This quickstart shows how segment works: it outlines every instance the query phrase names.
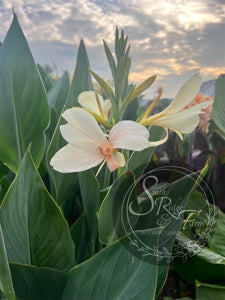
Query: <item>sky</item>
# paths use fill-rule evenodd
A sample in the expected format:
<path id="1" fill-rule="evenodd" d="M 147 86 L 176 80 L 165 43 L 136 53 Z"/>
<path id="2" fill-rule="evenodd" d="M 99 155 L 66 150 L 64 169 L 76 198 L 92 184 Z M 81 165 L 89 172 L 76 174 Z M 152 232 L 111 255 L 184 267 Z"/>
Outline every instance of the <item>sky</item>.
<path id="1" fill-rule="evenodd" d="M 201 73 L 204 80 L 216 79 L 221 73 L 225 73 L 225 0 L 121 0 L 72 0 L 0 0 L 0 20 L 1 24 L 0 41 L 3 41 L 12 20 L 12 6 L 14 8 L 35 60 L 42 65 L 48 64 L 57 66 L 57 71 L 60 75 L 65 69 L 73 74 L 78 46 L 81 38 L 84 40 L 90 61 L 91 69 L 106 79 L 112 79 L 104 52 L 102 39 L 105 40 L 113 52 L 115 27 L 123 28 L 131 45 L 131 51 L 132 65 L 129 79 L 134 83 L 139 83 L 152 75 L 157 75 L 157 79 L 154 84 L 145 94 L 145 98 L 152 98 L 160 85 L 164 90 L 164 97 L 174 97 L 179 88 L 186 79 L 197 72 Z"/>

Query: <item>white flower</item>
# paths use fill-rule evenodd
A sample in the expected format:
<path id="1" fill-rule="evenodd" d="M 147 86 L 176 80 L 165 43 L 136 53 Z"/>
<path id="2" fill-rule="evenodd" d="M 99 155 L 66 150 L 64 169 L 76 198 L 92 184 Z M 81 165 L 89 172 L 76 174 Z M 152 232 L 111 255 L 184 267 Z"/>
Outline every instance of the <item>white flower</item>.
<path id="1" fill-rule="evenodd" d="M 82 92 L 78 97 L 78 101 L 81 106 L 86 110 L 99 116 L 106 119 L 108 118 L 108 114 L 111 109 L 111 102 L 109 99 L 103 100 L 102 96 L 97 93 L 98 92 L 90 91 L 84 91 L 86 92 Z"/>
<path id="2" fill-rule="evenodd" d="M 165 128 L 165 130 L 170 129 L 175 132 L 182 138 L 181 132 L 186 134 L 191 132 L 198 126 L 199 120 L 199 114 L 203 113 L 202 110 L 209 106 L 213 101 L 209 101 L 202 103 L 198 104 L 187 109 L 183 110 L 183 108 L 191 102 L 195 97 L 199 91 L 202 81 L 200 74 L 196 74 L 188 79 L 183 85 L 180 89 L 172 102 L 166 109 L 159 113 L 149 117 L 145 116 L 141 119 L 140 124 L 146 126 L 151 125 L 160 126 Z"/>
<path id="3" fill-rule="evenodd" d="M 65 111 L 62 115 L 63 117 L 68 123 L 60 126 L 60 128 L 63 138 L 69 143 L 59 150 L 53 157 L 50 162 L 54 169 L 60 172 L 65 173 L 77 172 L 86 170 L 96 166 L 102 162 L 106 162 L 110 171 L 113 171 L 125 165 L 125 160 L 123 154 L 117 151 L 120 149 L 126 149 L 136 151 L 140 151 L 150 146 L 149 139 L 149 132 L 145 127 L 133 121 L 122 121 L 118 123 L 111 129 L 107 138 L 101 129 L 94 117 L 88 112 L 80 108 L 72 108 Z"/>

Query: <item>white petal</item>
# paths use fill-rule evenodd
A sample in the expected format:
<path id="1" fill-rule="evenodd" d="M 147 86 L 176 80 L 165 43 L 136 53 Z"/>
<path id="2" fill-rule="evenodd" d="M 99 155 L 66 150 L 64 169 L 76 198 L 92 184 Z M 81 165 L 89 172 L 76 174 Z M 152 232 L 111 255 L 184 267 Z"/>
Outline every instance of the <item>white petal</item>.
<path id="1" fill-rule="evenodd" d="M 78 101 L 81 106 L 85 109 L 95 113 L 99 115 L 100 113 L 97 102 L 95 92 L 93 91 L 84 91 L 86 92 L 82 92 L 78 97 Z M 104 102 L 102 96 L 98 94 L 98 96 L 100 103 L 103 109 L 104 105 Z"/>
<path id="2" fill-rule="evenodd" d="M 198 93 L 201 85 L 202 83 L 202 79 L 200 75 L 200 74 L 197 73 L 186 81 L 180 89 L 172 102 L 163 112 L 164 113 L 174 113 L 179 111 L 192 101 Z"/>
<path id="3" fill-rule="evenodd" d="M 209 106 L 212 102 L 213 101 L 207 101 L 191 107 L 177 113 L 167 115 L 163 117 L 157 119 L 150 124 L 159 126 L 163 127 L 166 127 L 175 131 L 177 131 L 183 133 L 189 133 L 193 131 L 198 125 L 199 121 L 199 114 L 204 113 L 201 110 Z"/>
<path id="4" fill-rule="evenodd" d="M 108 167 L 111 172 L 119 168 L 120 167 L 126 166 L 125 165 L 125 159 L 123 154 L 119 152 L 112 154 L 110 158 L 107 161 L 107 163 Z"/>
<path id="5" fill-rule="evenodd" d="M 147 129 L 143 126 L 133 121 L 121 121 L 115 125 L 110 131 L 109 136 L 109 140 L 112 144 L 114 148 L 126 149 L 136 151 L 140 151 L 144 149 L 149 147 L 149 133 Z"/>
<path id="6" fill-rule="evenodd" d="M 80 108 L 73 108 L 66 110 L 62 115 L 65 120 L 70 124 L 68 126 L 63 124 L 60 128 L 60 129 L 64 138 L 69 142 L 71 142 L 76 145 L 82 141 L 90 142 L 94 143 L 98 145 L 107 141 L 105 136 L 94 117 L 91 114 L 84 110 Z"/>
<path id="7" fill-rule="evenodd" d="M 50 162 L 54 169 L 62 173 L 67 173 L 83 171 L 89 169 L 98 165 L 104 158 L 104 157 L 101 153 L 98 148 L 94 149 L 94 148 L 81 148 L 74 146 L 70 144 L 67 144 L 67 145 L 59 150 L 53 157 Z"/>
<path id="8" fill-rule="evenodd" d="M 160 119 L 161 120 L 156 120 L 159 122 L 155 122 L 154 125 L 157 125 L 162 127 L 166 127 L 172 130 L 177 131 L 183 133 L 189 133 L 193 131 L 198 125 L 199 121 L 199 114 L 190 114 L 189 112 L 183 111 L 176 114 L 170 115 Z"/>

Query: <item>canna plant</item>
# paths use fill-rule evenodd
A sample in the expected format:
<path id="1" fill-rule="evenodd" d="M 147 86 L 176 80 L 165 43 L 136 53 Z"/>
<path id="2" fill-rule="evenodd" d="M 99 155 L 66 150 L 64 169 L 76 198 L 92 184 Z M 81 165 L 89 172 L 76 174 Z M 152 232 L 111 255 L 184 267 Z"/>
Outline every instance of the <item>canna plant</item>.
<path id="1" fill-rule="evenodd" d="M 183 218 L 194 217 L 184 215 L 178 220 L 171 219 L 159 226 L 155 235 L 151 234 L 148 244 L 156 253 L 150 262 L 129 250 L 131 243 L 146 232 L 150 233 L 157 227 L 153 206 L 145 226 L 140 226 L 143 209 L 137 188 L 132 193 L 132 201 L 138 209 L 134 224 L 140 224 L 133 230 L 124 232 L 120 230 L 122 204 L 128 191 L 144 173 L 145 169 L 155 155 L 158 146 L 165 144 L 170 137 L 169 130 L 175 132 L 181 139 L 195 130 L 199 122 L 199 116 L 213 101 L 207 101 L 188 107 L 199 91 L 202 80 L 200 75 L 196 74 L 186 81 L 168 107 L 156 114 L 151 114 L 153 109 L 158 104 L 159 96 L 141 116 L 137 112 L 138 99 L 144 91 L 152 85 L 157 76 L 152 75 L 139 85 L 130 85 L 128 79 L 131 62 L 127 37 L 117 27 L 115 37 L 115 56 L 104 40 L 104 48 L 112 75 L 114 86 L 110 85 L 90 68 L 86 50 L 83 40 L 79 46 L 76 65 L 71 84 L 66 73 L 54 84 L 50 81 L 42 68 L 36 65 L 15 14 L 13 21 L 3 43 L 0 47 L 0 170 L 0 299 L 6 299 L 135 299 L 155 299 L 160 296 L 167 277 L 169 265 L 173 257 L 173 247 L 180 239 L 186 248 L 184 240 L 190 238 L 182 228 Z M 183 176 L 163 186 L 163 192 L 166 197 L 172 199 L 179 195 L 180 205 L 194 207 L 193 198 L 198 192 L 197 187 L 209 168 L 207 163 L 203 169 Z M 213 113 L 215 124 L 221 125 L 221 116 L 217 117 L 217 108 L 221 103 L 221 97 L 217 95 L 216 107 Z M 200 276 L 201 288 L 197 287 L 197 293 L 208 292 L 207 279 Z M 98 83 L 107 98 L 93 90 L 91 75 Z M 162 248 L 161 244 L 168 229 L 172 229 L 170 238 Z M 220 275 L 224 267 L 220 259 Z M 166 258 L 162 265 L 162 250 Z M 195 246 L 205 248 L 196 242 Z M 182 274 L 178 263 L 177 270 Z M 153 204 L 156 199 L 153 192 Z M 206 268 L 211 268 L 208 261 Z M 217 282 L 222 278 L 219 274 Z M 221 212 L 221 219 L 225 218 Z"/>

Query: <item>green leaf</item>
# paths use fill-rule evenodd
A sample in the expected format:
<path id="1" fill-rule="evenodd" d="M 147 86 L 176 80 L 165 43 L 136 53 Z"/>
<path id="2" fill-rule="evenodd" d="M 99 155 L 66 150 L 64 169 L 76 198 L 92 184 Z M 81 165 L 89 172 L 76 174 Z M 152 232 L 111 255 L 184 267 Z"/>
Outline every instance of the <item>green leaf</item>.
<path id="1" fill-rule="evenodd" d="M 156 297 L 158 297 L 159 296 L 166 282 L 167 277 L 168 275 L 169 265 L 162 265 L 158 264 L 158 278 L 157 282 Z"/>
<path id="2" fill-rule="evenodd" d="M 125 97 L 124 93 L 126 92 L 126 87 L 128 83 L 128 77 L 131 64 L 131 59 L 129 55 L 130 45 L 129 46 L 125 53 L 125 47 L 124 49 L 124 53 L 120 58 L 117 65 L 117 77 L 115 83 L 115 90 L 117 101 L 120 101 L 120 98 L 124 96 Z"/>
<path id="3" fill-rule="evenodd" d="M 76 263 L 79 264 L 87 259 L 87 248 L 85 236 L 85 219 L 84 215 L 81 215 L 72 226 L 70 230 L 72 238 L 76 246 L 75 257 Z"/>
<path id="4" fill-rule="evenodd" d="M 124 111 L 128 104 L 141 94 L 152 85 L 156 78 L 156 75 L 152 76 L 147 79 L 139 85 L 133 89 L 133 92 L 128 94 L 124 101 L 122 105 L 122 110 Z"/>
<path id="5" fill-rule="evenodd" d="M 159 247 L 162 254 L 165 247 L 169 254 L 171 253 L 175 239 L 176 234 L 180 229 L 182 222 L 181 216 L 178 218 L 172 215 L 168 215 L 168 203 L 162 202 L 163 200 L 168 199 L 170 200 L 170 207 L 185 207 L 191 193 L 198 177 L 196 173 L 193 173 L 183 177 L 171 183 L 166 182 L 166 187 L 162 189 L 163 197 L 160 197 L 157 193 L 151 197 L 153 202 L 150 201 L 149 194 L 150 192 L 145 189 L 138 199 L 136 199 L 136 189 L 139 183 L 139 190 L 141 181 L 134 181 L 134 176 L 132 172 L 129 172 L 119 177 L 112 185 L 101 205 L 99 213 L 99 234 L 101 242 L 108 245 L 120 238 L 130 233 L 131 228 L 137 230 L 158 228 L 161 226 L 166 226 L 165 233 L 163 228 L 159 240 Z M 138 214 L 130 213 L 130 208 L 132 204 L 132 211 L 139 213 Z M 160 220 L 165 222 L 159 225 Z M 127 212 L 126 207 L 130 207 Z"/>
<path id="6" fill-rule="evenodd" d="M 89 67 L 90 69 L 89 61 L 85 45 L 84 44 L 83 40 L 81 40 L 78 50 L 77 54 L 76 65 L 71 85 L 69 92 L 68 99 L 67 98 L 65 109 L 68 108 L 75 106 L 79 106 L 78 99 L 79 94 L 84 91 L 92 90 L 92 86 L 91 77 L 89 73 Z"/>
<path id="7" fill-rule="evenodd" d="M 221 149 L 221 148 L 225 148 L 225 136 L 224 136 L 217 130 L 213 130 L 209 133 L 208 138 L 208 140 L 210 149 L 217 151 Z"/>
<path id="8" fill-rule="evenodd" d="M 204 247 L 201 252 L 198 253 L 185 262 L 184 263 L 180 262 L 176 262 L 173 266 L 175 270 L 183 279 L 192 284 L 194 284 L 196 279 L 200 281 L 209 282 L 224 282 L 225 278 L 225 257 L 222 256 L 206 247 Z M 185 236 L 179 233 L 176 237 L 180 244 L 187 244 L 193 241 Z"/>
<path id="9" fill-rule="evenodd" d="M 128 171 L 132 171 L 135 175 L 136 178 L 139 178 L 142 174 L 144 170 L 147 166 L 150 161 L 152 156 L 156 149 L 156 147 L 150 147 L 142 151 L 137 151 L 132 154 L 128 162 L 127 169 Z M 153 126 L 150 129 L 150 140 L 153 141 L 159 140 L 163 137 L 164 131 L 161 127 Z"/>
<path id="10" fill-rule="evenodd" d="M 134 175 L 130 172 L 121 176 L 114 182 L 103 201 L 99 211 L 98 221 L 99 227 L 99 237 L 101 242 L 105 244 L 110 244 L 119 238 L 118 237 L 115 229 L 115 225 L 116 221 L 113 218 L 112 214 L 114 214 L 114 217 L 118 216 L 120 219 L 120 209 L 121 205 L 115 206 L 114 201 L 122 202 L 126 194 L 129 189 L 134 183 Z M 113 210 L 114 207 L 114 212 Z"/>
<path id="11" fill-rule="evenodd" d="M 225 241 L 224 237 L 225 223 L 225 214 L 223 213 L 218 209 L 218 218 L 215 232 L 214 233 L 212 238 L 209 243 L 209 247 L 213 250 L 225 257 Z"/>
<path id="12" fill-rule="evenodd" d="M 84 213 L 86 226 L 86 238 L 88 242 L 89 254 L 89 255 L 93 255 L 95 253 L 96 247 L 96 242 L 98 235 L 98 229 L 97 214 L 96 216 L 100 190 L 99 184 L 92 170 L 87 170 L 87 171 L 79 173 L 79 182 L 81 197 L 84 209 Z"/>
<path id="13" fill-rule="evenodd" d="M 47 130 L 46 131 L 46 146 L 48 147 L 49 145 L 56 128 L 59 118 L 59 114 L 56 109 L 55 107 L 52 107 L 50 111 L 50 116 L 51 122 Z"/>
<path id="14" fill-rule="evenodd" d="M 0 160 L 0 179 L 4 176 L 9 172 L 9 170 Z"/>
<path id="15" fill-rule="evenodd" d="M 5 246 L 4 239 L 1 226 L 1 222 L 0 224 L 0 291 L 2 291 L 7 299 L 10 300 L 14 300 L 15 298 L 15 294 L 12 282 L 11 274 L 8 262 L 6 249 Z"/>
<path id="16" fill-rule="evenodd" d="M 91 73 L 95 79 L 104 90 L 110 99 L 110 100 L 115 101 L 115 96 L 112 89 L 111 88 L 101 77 L 97 75 L 94 71 L 90 70 Z"/>
<path id="17" fill-rule="evenodd" d="M 216 82 L 215 87 L 215 97 L 213 105 L 212 118 L 213 120 L 221 131 L 225 134 L 225 124 L 224 120 L 225 110 L 225 74 L 221 74 L 223 75 L 220 75 Z"/>
<path id="18" fill-rule="evenodd" d="M 53 84 L 44 70 L 40 64 L 37 64 L 37 67 L 41 77 L 46 90 L 47 93 L 51 88 Z"/>
<path id="19" fill-rule="evenodd" d="M 223 285 L 207 284 L 199 282 L 197 282 L 196 285 L 196 300 L 213 300 L 211 299 L 224 300 L 225 298 L 225 286 Z"/>
<path id="20" fill-rule="evenodd" d="M 12 24 L 0 49 L 0 122 L 1 142 L 0 153 L 1 160 L 14 172 L 18 171 L 20 162 L 30 143 L 32 144 L 31 149 L 35 164 L 38 167 L 43 157 L 45 148 L 45 137 L 43 132 L 48 125 L 49 121 L 49 113 L 45 90 L 42 81 L 25 38 L 15 15 L 14 16 Z"/>
<path id="21" fill-rule="evenodd" d="M 5 176 L 1 178 L 0 181 L 0 205 L 2 201 L 3 200 L 6 193 L 10 186 L 10 183 L 6 177 L 7 176 Z"/>
<path id="22" fill-rule="evenodd" d="M 47 140 L 47 145 L 50 145 L 49 144 L 54 132 L 57 125 L 58 120 L 66 101 L 69 89 L 69 79 L 68 74 L 66 71 L 63 75 L 55 84 L 50 90 L 47 95 L 48 102 L 51 114 L 51 122 L 49 127 L 46 132 Z"/>
<path id="23" fill-rule="evenodd" d="M 112 54 L 106 42 L 103 40 L 105 52 L 107 58 L 111 71 L 112 75 L 115 80 L 117 72 L 116 68 L 116 65 Z"/>
<path id="24" fill-rule="evenodd" d="M 67 72 L 64 72 L 63 76 L 61 77 L 49 91 L 47 95 L 47 97 L 50 109 L 53 107 L 56 108 L 56 109 L 59 114 L 60 115 L 65 104 L 67 97 L 69 89 L 69 77 Z"/>
<path id="25" fill-rule="evenodd" d="M 48 148 L 46 156 L 47 164 L 49 173 L 51 177 L 52 183 L 52 188 L 51 192 L 58 203 L 61 204 L 66 201 L 74 200 L 74 191 L 76 188 L 78 179 L 76 174 L 63 174 L 56 171 L 50 166 L 49 162 L 56 152 L 66 144 L 65 140 L 62 138 L 59 126 L 65 123 L 61 116 L 58 123 L 51 141 Z M 90 74 L 88 70 L 89 66 L 89 62 L 86 50 L 82 39 L 78 50 L 76 67 L 74 73 L 68 96 L 63 111 L 74 106 L 78 105 L 77 98 L 79 94 L 83 91 L 91 90 L 92 86 L 91 83 Z"/>
<path id="26" fill-rule="evenodd" d="M 201 230 L 209 235 L 207 238 L 208 242 L 208 246 L 211 250 L 216 252 L 220 254 L 225 257 L 225 243 L 223 237 L 224 233 L 225 221 L 225 214 L 221 212 L 219 208 L 211 204 L 206 200 L 205 195 L 200 192 L 201 191 L 196 190 L 191 196 L 188 202 L 187 209 L 194 210 L 202 213 L 197 216 L 195 216 L 195 220 L 194 224 L 189 223 L 191 224 L 189 231 L 194 232 L 198 232 L 199 228 L 198 224 L 205 223 L 209 222 L 210 226 L 210 231 L 205 232 L 205 229 L 202 228 Z M 192 238 L 192 235 L 188 236 Z M 187 234 L 184 232 L 185 236 Z"/>
<path id="27" fill-rule="evenodd" d="M 151 76 L 135 88 L 135 89 L 133 96 L 132 94 L 133 98 L 135 98 L 140 95 L 147 89 L 152 85 L 156 78 L 156 75 L 152 75 L 154 76 Z"/>
<path id="28" fill-rule="evenodd" d="M 8 258 L 10 262 L 15 262 L 43 267 L 50 267 L 64 271 L 68 271 L 74 264 L 74 245 L 70 235 L 68 226 L 59 208 L 46 189 L 35 167 L 28 150 L 22 161 L 19 173 L 12 184 L 3 201 L 0 211 L 0 215 Z"/>
<path id="29" fill-rule="evenodd" d="M 180 298 L 176 298 L 176 300 L 193 300 L 193 298 L 187 297 L 184 297 Z M 163 300 L 174 300 L 174 298 L 168 297 L 164 297 Z"/>
<path id="30" fill-rule="evenodd" d="M 136 121 L 137 119 L 137 113 L 139 106 L 138 99 L 136 98 L 135 97 L 134 101 L 133 101 L 127 106 L 124 114 L 123 115 L 123 119 L 126 120 L 131 120 Z"/>
<path id="31" fill-rule="evenodd" d="M 123 244 L 119 241 L 104 249 L 88 260 L 72 269 L 69 274 L 67 284 L 63 295 L 63 299 L 86 300 L 103 299 L 112 300 L 151 299 L 155 299 L 155 294 L 157 283 L 157 265 L 152 265 L 134 256 L 125 248 L 124 244 L 129 242 L 129 238 L 124 239 Z"/>
<path id="32" fill-rule="evenodd" d="M 46 299 L 52 300 L 61 299 L 62 293 L 66 284 L 67 274 L 53 269 L 43 268 L 39 268 L 35 266 L 24 265 L 20 264 L 12 263 L 10 265 L 16 296 L 16 299 L 24 299 L 28 300 L 39 299 L 48 300 Z"/>

